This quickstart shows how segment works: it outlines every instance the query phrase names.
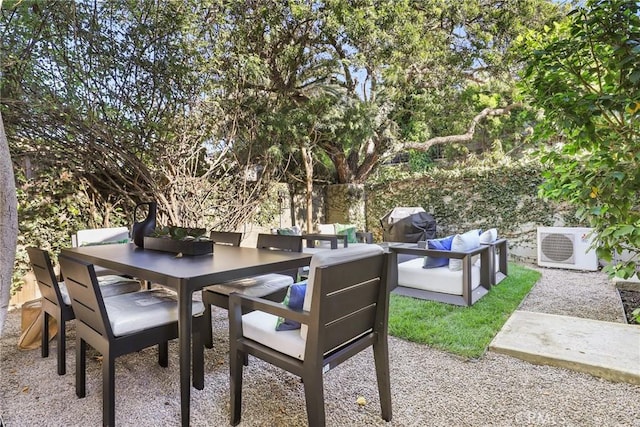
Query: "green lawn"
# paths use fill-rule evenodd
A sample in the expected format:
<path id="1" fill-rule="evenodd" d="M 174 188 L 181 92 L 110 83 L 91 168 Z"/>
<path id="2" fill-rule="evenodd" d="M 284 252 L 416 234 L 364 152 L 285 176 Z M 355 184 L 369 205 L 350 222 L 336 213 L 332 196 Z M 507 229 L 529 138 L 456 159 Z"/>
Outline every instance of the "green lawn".
<path id="1" fill-rule="evenodd" d="M 391 294 L 389 321 L 389 333 L 396 337 L 424 344 L 469 358 L 476 358 L 483 355 L 490 342 L 540 277 L 540 273 L 516 264 L 509 264 L 509 276 L 471 307 L 462 307 L 431 301 L 422 300 Z"/>

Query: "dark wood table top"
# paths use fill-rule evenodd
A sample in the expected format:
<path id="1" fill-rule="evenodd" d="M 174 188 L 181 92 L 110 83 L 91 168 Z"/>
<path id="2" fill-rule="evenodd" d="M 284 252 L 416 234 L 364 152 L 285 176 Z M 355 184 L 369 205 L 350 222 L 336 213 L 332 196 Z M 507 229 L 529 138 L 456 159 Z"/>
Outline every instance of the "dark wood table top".
<path id="1" fill-rule="evenodd" d="M 309 264 L 311 255 L 302 253 L 264 250 L 250 248 L 215 245 L 213 254 L 177 257 L 171 253 L 139 248 L 132 244 L 101 245 L 62 249 L 65 253 L 95 264 L 166 285 L 172 285 L 174 280 L 188 282 L 193 289 L 227 280 L 272 272 L 274 269 L 273 265 L 277 264 L 278 270 L 292 269 Z"/>

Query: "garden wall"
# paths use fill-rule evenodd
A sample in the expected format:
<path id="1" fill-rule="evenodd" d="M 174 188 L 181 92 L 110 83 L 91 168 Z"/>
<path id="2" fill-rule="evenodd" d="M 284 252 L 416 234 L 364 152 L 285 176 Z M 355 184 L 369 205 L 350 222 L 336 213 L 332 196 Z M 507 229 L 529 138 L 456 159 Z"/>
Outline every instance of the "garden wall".
<path id="1" fill-rule="evenodd" d="M 475 228 L 486 229 L 496 227 L 500 236 L 508 239 L 511 258 L 531 262 L 536 261 L 536 227 L 541 226 L 576 226 L 575 209 L 566 205 L 545 201 L 538 197 L 538 186 L 543 182 L 541 165 L 534 163 L 516 163 L 490 168 L 467 168 L 455 171 L 435 170 L 427 176 L 366 186 L 366 225 L 368 230 L 374 233 L 376 241 L 382 240 L 382 230 L 379 219 L 396 206 L 420 206 L 433 215 L 437 222 L 437 236 L 441 237 Z"/>

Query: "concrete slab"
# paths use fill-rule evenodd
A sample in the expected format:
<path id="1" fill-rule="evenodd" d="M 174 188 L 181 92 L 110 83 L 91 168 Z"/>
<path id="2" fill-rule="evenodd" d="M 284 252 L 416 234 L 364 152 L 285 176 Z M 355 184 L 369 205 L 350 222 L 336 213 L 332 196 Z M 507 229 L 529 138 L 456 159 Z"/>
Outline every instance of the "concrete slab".
<path id="1" fill-rule="evenodd" d="M 587 373 L 613 381 L 640 384 L 640 326 L 573 317 L 516 310 L 490 344 L 489 350 L 510 355 L 532 363 L 556 366 Z"/>

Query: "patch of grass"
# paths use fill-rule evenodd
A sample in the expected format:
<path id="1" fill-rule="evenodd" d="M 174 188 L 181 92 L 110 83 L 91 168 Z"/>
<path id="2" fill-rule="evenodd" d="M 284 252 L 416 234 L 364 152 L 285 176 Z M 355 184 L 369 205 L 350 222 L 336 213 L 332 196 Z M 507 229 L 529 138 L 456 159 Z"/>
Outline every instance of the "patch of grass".
<path id="1" fill-rule="evenodd" d="M 490 342 L 541 276 L 539 272 L 514 264 L 509 264 L 509 276 L 471 307 L 462 307 L 431 301 L 422 300 L 391 294 L 389 313 L 389 333 L 396 337 L 427 345 L 468 358 L 477 358 L 483 355 Z"/>

